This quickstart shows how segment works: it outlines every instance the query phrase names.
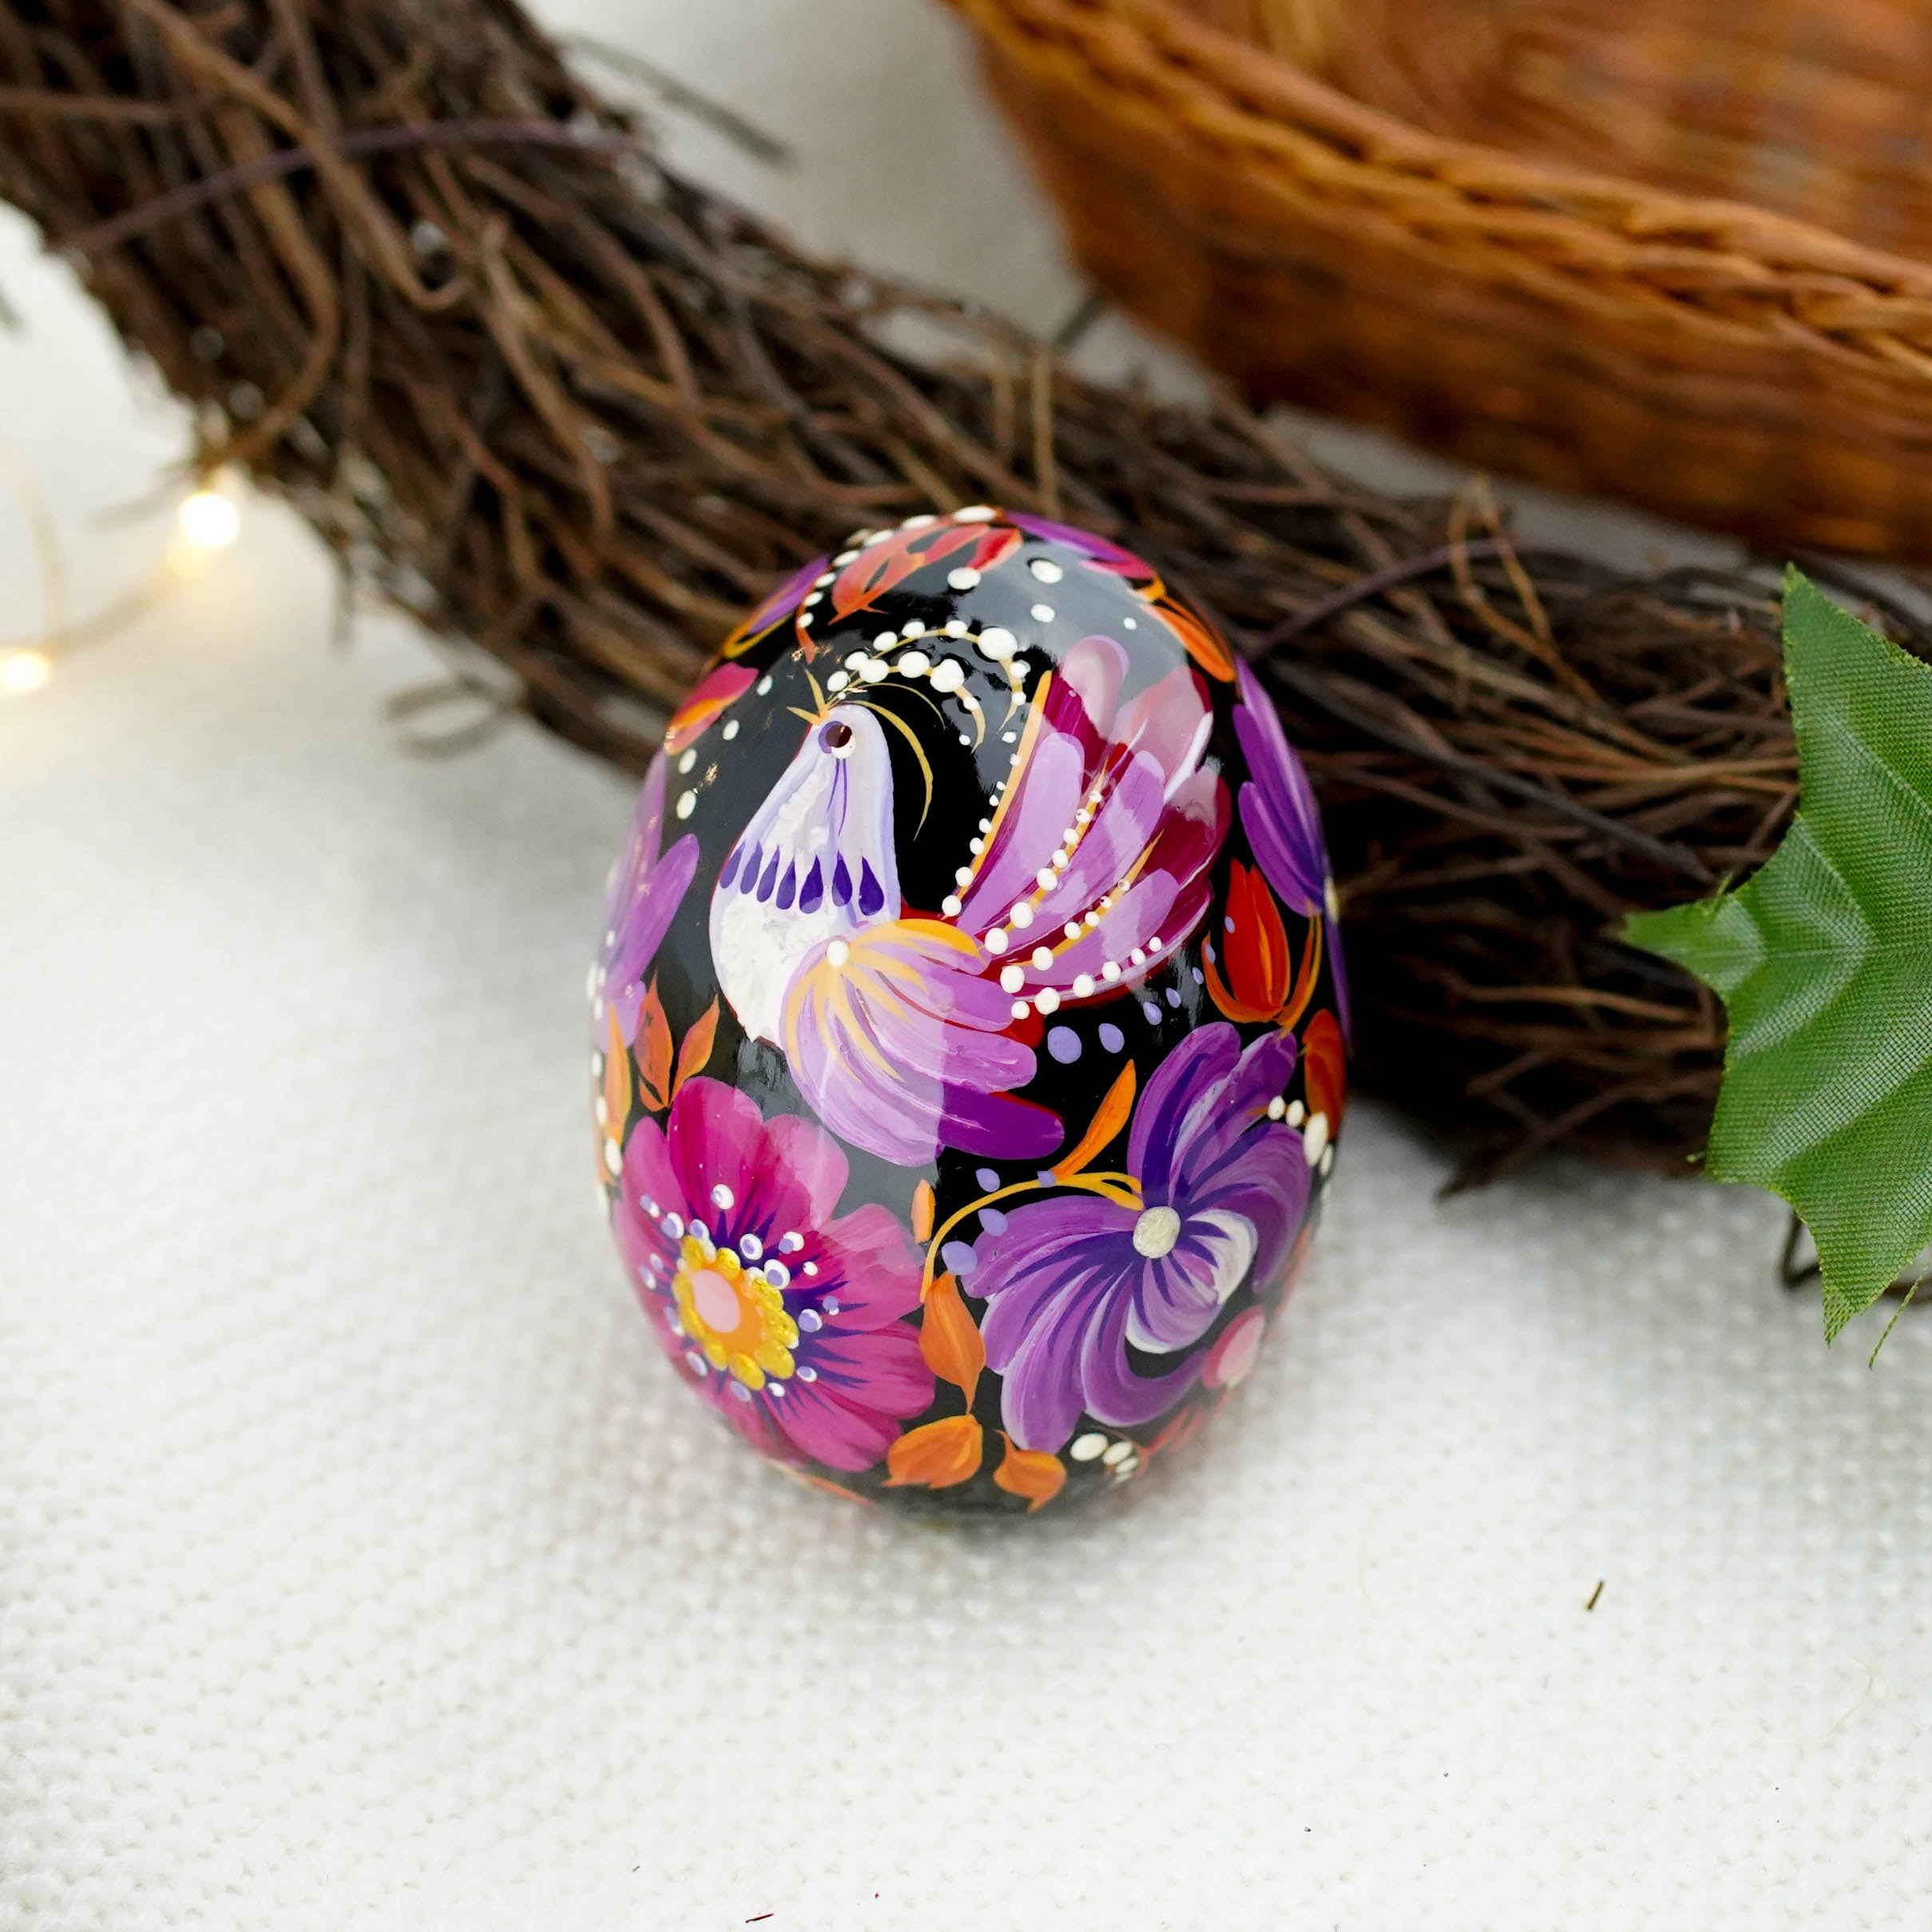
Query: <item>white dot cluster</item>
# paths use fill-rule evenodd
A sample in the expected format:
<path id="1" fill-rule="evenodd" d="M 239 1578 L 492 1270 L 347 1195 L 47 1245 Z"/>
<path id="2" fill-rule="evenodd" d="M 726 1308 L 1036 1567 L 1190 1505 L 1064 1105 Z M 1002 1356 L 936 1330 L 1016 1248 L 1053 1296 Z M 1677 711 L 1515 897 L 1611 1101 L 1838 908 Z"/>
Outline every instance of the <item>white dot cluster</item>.
<path id="1" fill-rule="evenodd" d="M 1104 1432 L 1089 1431 L 1076 1436 L 1068 1447 L 1068 1457 L 1077 1464 L 1098 1462 L 1111 1478 L 1122 1482 L 1137 1474 L 1141 1466 L 1137 1444 L 1129 1438 L 1111 1436 Z"/>
<path id="2" fill-rule="evenodd" d="M 970 647 L 1005 675 L 1010 691 L 1009 715 L 1022 700 L 1032 668 L 1014 633 L 999 626 L 976 630 L 964 620 L 953 619 L 936 628 L 910 620 L 899 629 L 880 632 L 868 648 L 852 650 L 827 679 L 826 689 L 833 697 L 852 688 L 875 684 L 894 675 L 911 680 L 924 680 L 941 694 L 955 697 L 975 722 L 975 735 L 962 734 L 962 743 L 971 744 L 985 736 L 986 726 L 982 708 L 965 684 L 965 671 L 956 653 L 961 646 Z M 799 621 L 808 628 L 815 620 L 815 607 L 841 569 L 895 533 L 891 530 L 858 531 L 808 593 Z M 970 566 L 960 566 L 948 573 L 950 587 L 962 593 L 978 586 L 982 574 Z M 985 522 L 998 514 L 986 506 L 975 506 L 954 511 L 950 520 L 960 523 Z M 939 520 L 929 514 L 906 518 L 897 527 L 900 531 L 929 527 Z M 1033 608 L 1035 621 L 1049 621 L 1053 613 L 1043 605 Z M 906 649 L 930 642 L 933 649 Z"/>

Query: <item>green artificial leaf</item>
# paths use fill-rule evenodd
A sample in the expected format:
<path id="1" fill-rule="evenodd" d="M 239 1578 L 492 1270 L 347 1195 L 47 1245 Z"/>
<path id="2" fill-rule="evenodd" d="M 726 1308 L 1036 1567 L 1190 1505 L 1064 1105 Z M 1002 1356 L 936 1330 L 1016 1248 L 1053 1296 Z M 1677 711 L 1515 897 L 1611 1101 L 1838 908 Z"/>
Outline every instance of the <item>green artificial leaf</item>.
<path id="1" fill-rule="evenodd" d="M 1826 599 L 1799 572 L 1787 574 L 1783 633 L 1786 675 L 1799 760 L 1800 810 L 1777 853 L 1744 886 L 1708 900 L 1630 918 L 1629 941 L 1677 962 L 1712 987 L 1727 1003 L 1730 1037 L 1706 1166 L 1716 1179 L 1759 1185 L 1783 1197 L 1811 1228 L 1820 1260 L 1827 1339 L 1876 1299 L 1932 1240 L 1932 670 Z"/>

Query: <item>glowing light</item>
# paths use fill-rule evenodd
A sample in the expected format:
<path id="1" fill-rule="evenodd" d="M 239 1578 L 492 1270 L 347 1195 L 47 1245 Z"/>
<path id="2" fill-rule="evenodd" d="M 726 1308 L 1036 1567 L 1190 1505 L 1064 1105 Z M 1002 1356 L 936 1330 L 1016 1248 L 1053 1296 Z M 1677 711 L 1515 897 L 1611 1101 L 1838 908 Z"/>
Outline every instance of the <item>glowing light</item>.
<path id="1" fill-rule="evenodd" d="M 51 661 L 43 653 L 34 650 L 18 650 L 0 659 L 0 692 L 8 696 L 24 695 L 38 690 L 47 683 L 52 673 Z"/>
<path id="2" fill-rule="evenodd" d="M 234 542 L 240 528 L 240 514 L 235 504 L 216 489 L 207 488 L 196 490 L 182 502 L 177 514 L 180 534 L 196 549 L 210 552 L 224 549 Z"/>

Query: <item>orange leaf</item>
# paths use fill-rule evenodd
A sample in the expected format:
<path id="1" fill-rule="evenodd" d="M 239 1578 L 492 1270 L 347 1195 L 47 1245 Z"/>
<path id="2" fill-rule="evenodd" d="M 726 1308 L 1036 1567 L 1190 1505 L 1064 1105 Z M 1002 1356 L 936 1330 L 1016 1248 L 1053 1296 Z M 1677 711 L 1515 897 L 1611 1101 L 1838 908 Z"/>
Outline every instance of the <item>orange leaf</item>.
<path id="1" fill-rule="evenodd" d="M 1324 921 L 1318 918 L 1310 921 L 1307 937 L 1295 986 L 1278 1019 L 1282 1028 L 1291 1028 L 1306 1009 L 1316 985 L 1324 947 L 1323 942 Z"/>
<path id="2" fill-rule="evenodd" d="M 888 1486 L 924 1486 L 935 1489 L 955 1486 L 970 1478 L 980 1467 L 983 1446 L 982 1425 L 969 1414 L 935 1420 L 901 1436 L 895 1442 L 887 1453 Z"/>
<path id="3" fill-rule="evenodd" d="M 1022 1450 L 1002 1433 L 1006 1446 L 1002 1463 L 994 1476 L 995 1484 L 1005 1491 L 1028 1499 L 1029 1513 L 1042 1506 L 1058 1494 L 1065 1480 L 1065 1469 L 1057 1456 L 1049 1452 Z"/>
<path id="4" fill-rule="evenodd" d="M 688 1032 L 679 1053 L 675 1077 L 670 1090 L 673 1097 L 687 1080 L 702 1070 L 712 1056 L 719 1016 L 719 1002 L 715 997 L 707 1010 Z"/>
<path id="5" fill-rule="evenodd" d="M 627 1121 L 632 1099 L 631 1058 L 629 1049 L 622 1037 L 614 1006 L 607 1006 L 609 1037 L 605 1055 L 601 1097 L 605 1106 L 601 1125 L 607 1138 L 621 1139 Z"/>
<path id="6" fill-rule="evenodd" d="M 914 1238 L 922 1245 L 931 1239 L 935 1210 L 935 1196 L 930 1182 L 922 1179 L 914 1187 L 911 1206 L 911 1223 Z"/>
<path id="7" fill-rule="evenodd" d="M 845 1501 L 870 1507 L 876 1506 L 874 1498 L 795 1466 L 782 1463 L 773 1463 L 773 1466 L 802 1485 Z"/>
<path id="8" fill-rule="evenodd" d="M 653 978 L 649 986 L 640 1015 L 636 1045 L 640 1095 L 647 1109 L 656 1113 L 668 1107 L 672 1049 L 670 1028 Z"/>
<path id="9" fill-rule="evenodd" d="M 1052 1171 L 1062 1180 L 1081 1172 L 1103 1152 L 1125 1125 L 1131 1110 L 1137 1084 L 1136 1068 L 1131 1061 L 1125 1065 L 1100 1105 L 1084 1136 L 1073 1150 L 1055 1165 Z"/>
<path id="10" fill-rule="evenodd" d="M 867 544 L 840 573 L 830 592 L 834 615 L 840 620 L 869 608 L 915 573 L 972 546 L 972 566 L 985 573 L 1021 542 L 1019 532 L 1008 526 L 978 526 L 946 522 L 926 526 L 915 531 L 900 530 Z"/>
<path id="11" fill-rule="evenodd" d="M 920 1349 L 926 1363 L 937 1376 L 960 1387 L 970 1406 L 986 1359 L 982 1335 L 959 1294 L 956 1281 L 950 1274 L 941 1274 L 926 1292 L 920 1332 Z"/>

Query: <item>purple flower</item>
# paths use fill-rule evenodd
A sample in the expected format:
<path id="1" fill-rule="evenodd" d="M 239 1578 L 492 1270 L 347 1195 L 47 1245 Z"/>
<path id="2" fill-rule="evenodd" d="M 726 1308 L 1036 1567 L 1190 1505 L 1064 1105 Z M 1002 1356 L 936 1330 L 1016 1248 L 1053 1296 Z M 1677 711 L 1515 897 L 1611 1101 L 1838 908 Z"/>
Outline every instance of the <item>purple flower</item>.
<path id="1" fill-rule="evenodd" d="M 1009 513 L 1008 520 L 1016 527 L 1036 538 L 1069 547 L 1097 568 L 1132 582 L 1148 583 L 1156 577 L 1152 565 L 1136 554 L 1091 532 L 1059 522 L 1022 513 Z"/>
<path id="2" fill-rule="evenodd" d="M 1146 1422 L 1169 1406 L 1201 1372 L 1201 1351 L 1155 1375 L 1139 1373 L 1127 1353 L 1170 1356 L 1200 1341 L 1231 1296 L 1250 1279 L 1261 1293 L 1273 1288 L 1307 1208 L 1311 1183 L 1300 1134 L 1268 1115 L 1296 1065 L 1293 1037 L 1273 1033 L 1242 1051 L 1235 1027 L 1216 1022 L 1191 1034 L 1150 1079 L 1134 1114 L 1127 1156 L 1135 1201 L 1095 1192 L 1071 1192 L 1010 1210 L 1002 1231 L 982 1236 L 967 1291 L 989 1302 L 982 1327 L 989 1365 L 1004 1375 L 1003 1410 L 1006 1430 L 1022 1448 L 1057 1451 L 1071 1437 L 1082 1411 L 1122 1428 Z"/>
<path id="3" fill-rule="evenodd" d="M 816 579 L 825 572 L 829 559 L 822 555 L 805 564 L 778 587 L 730 633 L 720 648 L 720 657 L 728 660 L 739 657 L 770 634 L 786 618 L 793 617 Z"/>
<path id="4" fill-rule="evenodd" d="M 1244 829 L 1264 876 L 1279 898 L 1305 917 L 1318 916 L 1325 910 L 1329 868 L 1317 805 L 1301 763 L 1286 737 L 1276 709 L 1252 669 L 1244 662 L 1236 672 L 1241 702 L 1235 714 L 1235 729 L 1252 776 L 1240 790 L 1239 810 Z"/>
<path id="5" fill-rule="evenodd" d="M 697 839 L 686 834 L 660 858 L 668 767 L 661 751 L 649 768 L 625 850 L 612 878 L 600 974 L 603 998 L 616 1009 L 624 1040 L 634 1041 L 646 971 L 662 942 L 694 875 L 700 854 Z"/>
<path id="6" fill-rule="evenodd" d="M 903 1319 L 918 1307 L 922 1268 L 905 1232 L 887 1208 L 871 1203 L 835 1216 L 849 1172 L 846 1156 L 821 1129 L 794 1116 L 765 1120 L 748 1095 L 701 1076 L 680 1089 L 663 1129 L 647 1117 L 633 1127 L 624 1156 L 613 1214 L 617 1242 L 664 1349 L 713 1405 L 766 1455 L 794 1463 L 809 1458 L 841 1470 L 863 1470 L 880 1462 L 905 1419 L 930 1406 L 934 1387 L 914 1329 Z"/>
<path id="7" fill-rule="evenodd" d="M 1275 707 L 1252 669 L 1244 662 L 1236 669 L 1240 701 L 1233 716 L 1236 736 L 1252 775 L 1240 789 L 1238 806 L 1242 826 L 1265 879 L 1280 899 L 1307 918 L 1327 916 L 1329 945 L 1337 998 L 1345 1034 L 1352 1029 L 1339 922 L 1335 910 L 1330 864 L 1316 801 L 1303 766 L 1284 732 Z"/>

